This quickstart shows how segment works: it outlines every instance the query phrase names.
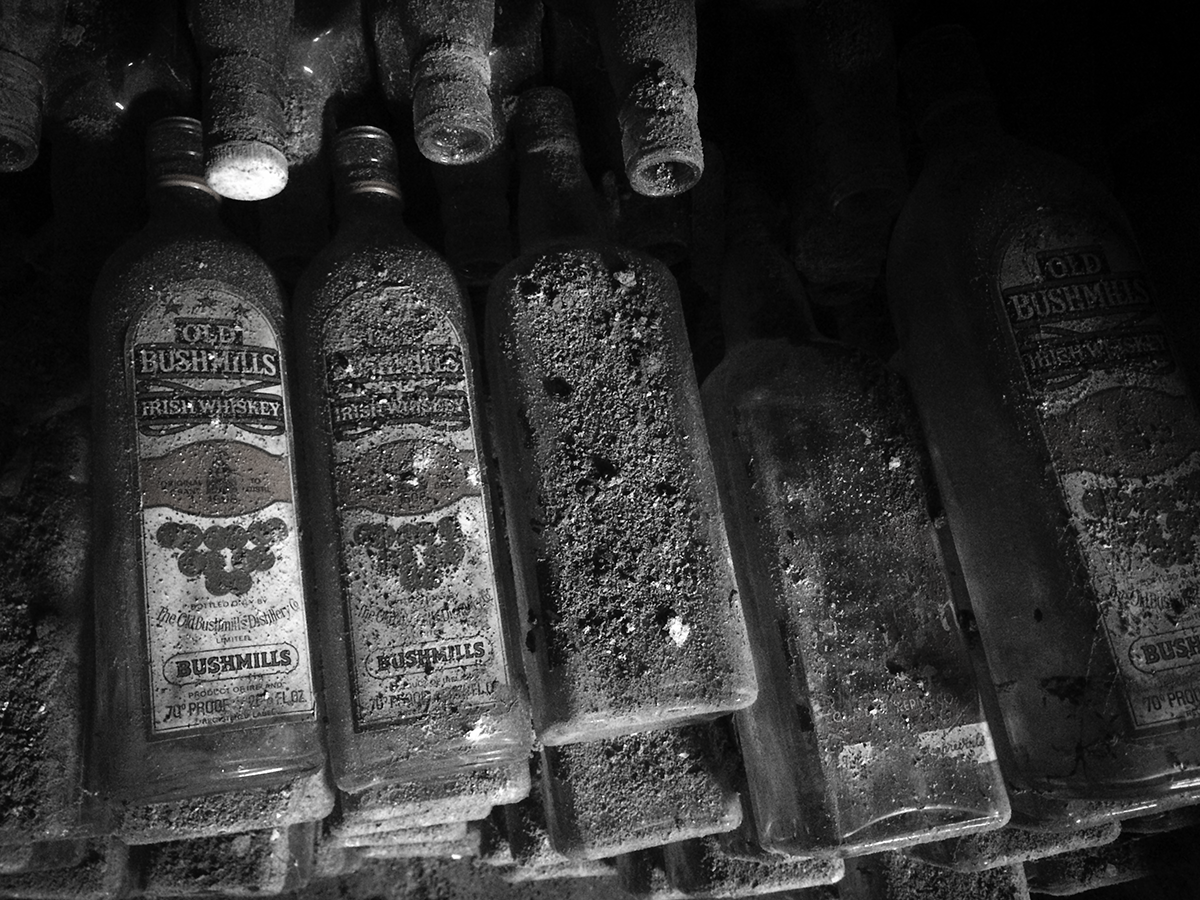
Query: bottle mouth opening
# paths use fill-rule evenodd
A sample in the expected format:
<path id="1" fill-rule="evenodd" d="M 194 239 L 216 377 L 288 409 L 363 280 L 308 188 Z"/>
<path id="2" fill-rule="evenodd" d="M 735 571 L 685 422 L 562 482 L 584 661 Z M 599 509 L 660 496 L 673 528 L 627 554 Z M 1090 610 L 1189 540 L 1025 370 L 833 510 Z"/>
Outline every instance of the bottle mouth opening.
<path id="1" fill-rule="evenodd" d="M 676 195 L 688 191 L 699 181 L 703 171 L 702 159 L 677 150 L 665 149 L 642 154 L 628 162 L 627 174 L 631 187 L 640 194 L 655 197 Z"/>
<path id="2" fill-rule="evenodd" d="M 283 190 L 288 180 L 288 164 L 286 156 L 278 149 L 260 141 L 231 141 L 207 148 L 205 178 L 211 188 L 223 197 L 236 200 L 261 200 L 274 196 Z"/>
<path id="3" fill-rule="evenodd" d="M 39 141 L 35 136 L 36 132 L 31 133 L 28 129 L 14 128 L 8 123 L 0 123 L 0 172 L 17 172 L 28 168 L 36 161 L 39 150 Z"/>
<path id="4" fill-rule="evenodd" d="M 490 117 L 476 116 L 465 117 L 461 111 L 448 110 L 423 116 L 416 126 L 416 139 L 422 154 L 434 162 L 450 165 L 461 165 L 479 161 L 490 154 L 496 145 L 496 132 Z"/>

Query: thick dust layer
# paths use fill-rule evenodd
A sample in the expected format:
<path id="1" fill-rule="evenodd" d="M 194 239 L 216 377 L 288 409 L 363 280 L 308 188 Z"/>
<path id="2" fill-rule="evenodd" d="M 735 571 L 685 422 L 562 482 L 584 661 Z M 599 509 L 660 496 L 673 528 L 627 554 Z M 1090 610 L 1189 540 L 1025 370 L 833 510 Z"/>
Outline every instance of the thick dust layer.
<path id="1" fill-rule="evenodd" d="M 621 715 L 651 723 L 654 716 L 689 710 L 718 710 L 740 705 L 749 680 L 743 626 L 713 491 L 710 463 L 676 289 L 666 272 L 638 254 L 596 249 L 547 253 L 493 294 L 493 329 L 502 359 L 496 402 L 511 458 L 501 461 L 509 484 L 509 528 L 524 531 L 515 539 L 533 551 L 520 564 L 533 565 L 540 610 L 531 607 L 525 644 L 547 675 L 543 689 L 556 717 L 591 716 L 599 723 Z"/>
<path id="2" fill-rule="evenodd" d="M 543 754 L 544 780 L 551 838 L 555 849 L 567 855 L 597 858 L 736 828 L 741 820 L 741 808 L 736 794 L 730 788 L 732 747 L 720 725 L 704 725 L 630 735 L 602 741 L 546 748 Z"/>

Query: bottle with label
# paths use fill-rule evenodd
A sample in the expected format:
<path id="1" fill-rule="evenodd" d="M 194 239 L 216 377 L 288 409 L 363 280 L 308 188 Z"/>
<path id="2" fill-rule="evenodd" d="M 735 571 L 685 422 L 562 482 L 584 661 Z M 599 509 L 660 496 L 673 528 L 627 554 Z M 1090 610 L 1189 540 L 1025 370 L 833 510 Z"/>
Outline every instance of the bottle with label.
<path id="1" fill-rule="evenodd" d="M 492 507 L 488 462 L 467 304 L 448 264 L 404 228 L 395 149 L 385 131 L 360 126 L 339 133 L 333 151 L 341 223 L 334 239 L 301 277 L 296 299 L 298 384 L 302 395 L 308 515 L 322 647 L 333 775 L 340 789 L 352 793 L 377 784 L 442 778 L 454 772 L 526 759 L 532 742 L 529 715 L 504 633 L 508 595 Z"/>
<path id="2" fill-rule="evenodd" d="M 285 124 L 283 100 L 283 71 L 294 14 L 294 0 L 258 0 L 252 4 L 234 0 L 188 0 L 188 18 L 202 63 L 203 103 L 207 181 L 219 195 L 235 200 L 260 200 L 279 194 L 288 182 L 288 160 L 285 154 Z"/>
<path id="3" fill-rule="evenodd" d="M 536 730 L 546 744 L 561 744 L 665 727 L 743 707 L 755 699 L 754 674 L 725 532 L 676 283 L 661 262 L 604 240 L 595 191 L 582 168 L 570 100 L 558 89 L 540 88 L 523 93 L 513 126 L 519 155 L 519 230 L 522 255 L 498 274 L 489 293 L 487 343 L 509 535 L 512 544 Z"/>
<path id="4" fill-rule="evenodd" d="M 1200 418 L 1174 358 L 1126 219 L 1114 200 L 1081 168 L 1007 137 L 998 126 L 978 56 L 965 30 L 944 27 L 913 39 L 900 66 L 927 152 L 926 167 L 894 231 L 888 266 L 888 288 L 908 376 L 920 410 L 995 692 L 1006 776 L 1019 787 L 1079 798 L 1151 797 L 1200 785 L 1200 429 Z"/>
<path id="5" fill-rule="evenodd" d="M 704 383 L 703 398 L 758 670 L 759 696 L 754 706 L 735 715 L 761 844 L 780 853 L 862 854 L 1000 826 L 1010 814 L 988 728 L 981 711 L 969 662 L 956 629 L 952 599 L 929 512 L 927 472 L 913 411 L 900 380 L 875 358 L 837 343 L 816 339 L 796 316 L 804 301 L 799 278 L 766 226 L 770 204 L 753 186 L 739 184 L 731 202 L 721 302 L 729 352 Z"/>
<path id="6" fill-rule="evenodd" d="M 261 260 L 225 232 L 218 219 L 219 199 L 204 180 L 200 124 L 194 119 L 170 118 L 152 125 L 148 138 L 151 222 L 110 260 L 97 283 L 92 310 L 92 373 L 94 390 L 94 593 L 97 612 L 97 741 L 104 791 L 117 798 L 143 803 L 288 781 L 318 771 L 325 764 L 318 723 L 294 497 L 291 412 L 283 345 L 282 303 L 276 281 Z"/>

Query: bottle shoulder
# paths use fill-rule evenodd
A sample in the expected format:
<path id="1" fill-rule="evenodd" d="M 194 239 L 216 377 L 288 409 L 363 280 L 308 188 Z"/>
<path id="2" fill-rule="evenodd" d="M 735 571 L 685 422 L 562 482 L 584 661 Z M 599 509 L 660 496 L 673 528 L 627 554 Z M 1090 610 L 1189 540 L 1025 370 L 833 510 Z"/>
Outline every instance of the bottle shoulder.
<path id="1" fill-rule="evenodd" d="M 468 301 L 452 268 L 435 250 L 405 229 L 342 229 L 317 255 L 302 275 L 297 285 L 293 309 L 297 327 L 303 333 L 319 328 L 336 312 L 348 315 L 384 316 L 398 304 L 413 303 L 431 306 L 450 316 L 460 327 L 466 325 Z"/>
<path id="2" fill-rule="evenodd" d="M 1046 219 L 1064 216 L 1105 227 L 1129 231 L 1124 214 L 1108 190 L 1085 169 L 1062 157 L 997 132 L 989 139 L 932 149 L 896 225 L 896 235 L 900 242 L 924 239 L 966 247 L 967 257 L 981 262 L 991 255 L 987 252 L 1013 232 Z"/>
<path id="3" fill-rule="evenodd" d="M 188 229 L 153 221 L 113 254 L 102 269 L 93 292 L 93 318 L 102 317 L 111 325 L 126 321 L 148 299 L 188 283 L 207 282 L 247 296 L 269 316 L 277 320 L 283 316 L 283 300 L 280 286 L 269 266 L 250 248 L 220 227 Z"/>

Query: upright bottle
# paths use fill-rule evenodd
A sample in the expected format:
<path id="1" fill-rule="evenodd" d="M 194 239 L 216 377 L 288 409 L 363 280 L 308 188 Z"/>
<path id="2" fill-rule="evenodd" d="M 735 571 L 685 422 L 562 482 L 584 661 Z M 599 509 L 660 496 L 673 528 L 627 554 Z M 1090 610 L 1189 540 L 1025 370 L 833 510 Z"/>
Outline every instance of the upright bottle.
<path id="1" fill-rule="evenodd" d="M 508 606 L 494 520 L 469 314 L 450 266 L 404 228 L 394 146 L 385 131 L 362 126 L 341 132 L 333 146 L 340 228 L 302 277 L 296 299 L 299 386 L 304 403 L 306 485 L 313 502 L 307 507 L 330 722 L 330 748 L 335 780 L 344 792 L 384 783 L 444 778 L 454 772 L 526 759 L 532 742 L 528 706 L 519 689 L 504 632 L 504 607 Z"/>
<path id="2" fill-rule="evenodd" d="M 536 729 L 546 744 L 558 744 L 662 727 L 747 706 L 756 689 L 677 289 L 667 269 L 650 257 L 603 240 L 595 195 L 580 162 L 570 101 L 560 90 L 546 88 L 522 94 L 514 127 L 520 159 L 519 223 L 522 256 L 496 275 L 488 300 L 488 348 L 509 533 L 512 542 Z"/>
<path id="3" fill-rule="evenodd" d="M 1169 348 L 1133 238 L 1118 205 L 1091 177 L 1066 161 L 1017 142 L 999 130 L 975 49 L 962 29 L 940 29 L 914 39 L 901 63 L 921 136 L 929 149 L 925 169 L 895 229 L 888 265 L 888 286 L 908 375 L 921 413 L 996 694 L 1007 741 L 1006 775 L 1020 786 L 1084 798 L 1152 796 L 1200 784 L 1200 469 L 1200 417 Z"/>
<path id="4" fill-rule="evenodd" d="M 814 339 L 797 318 L 803 295 L 798 276 L 763 225 L 768 203 L 745 184 L 732 197 L 721 301 L 728 355 L 706 380 L 702 393 L 755 655 L 760 695 L 752 707 L 735 715 L 761 844 L 790 854 L 871 852 L 1001 826 L 1009 813 L 989 731 L 981 712 L 968 659 L 958 635 L 949 585 L 940 563 L 926 489 L 927 475 L 914 415 L 902 384 L 880 361 L 837 343 Z"/>
<path id="5" fill-rule="evenodd" d="M 204 180 L 200 124 L 194 119 L 170 118 L 152 125 L 148 138 L 150 223 L 109 261 L 97 282 L 92 311 L 92 366 L 94 389 L 94 516 L 98 753 L 105 791 L 118 798 L 147 802 L 281 782 L 319 770 L 325 764 L 317 720 L 294 497 L 291 409 L 283 348 L 283 308 L 276 281 L 262 261 L 228 234 L 218 220 L 219 199 Z"/>

